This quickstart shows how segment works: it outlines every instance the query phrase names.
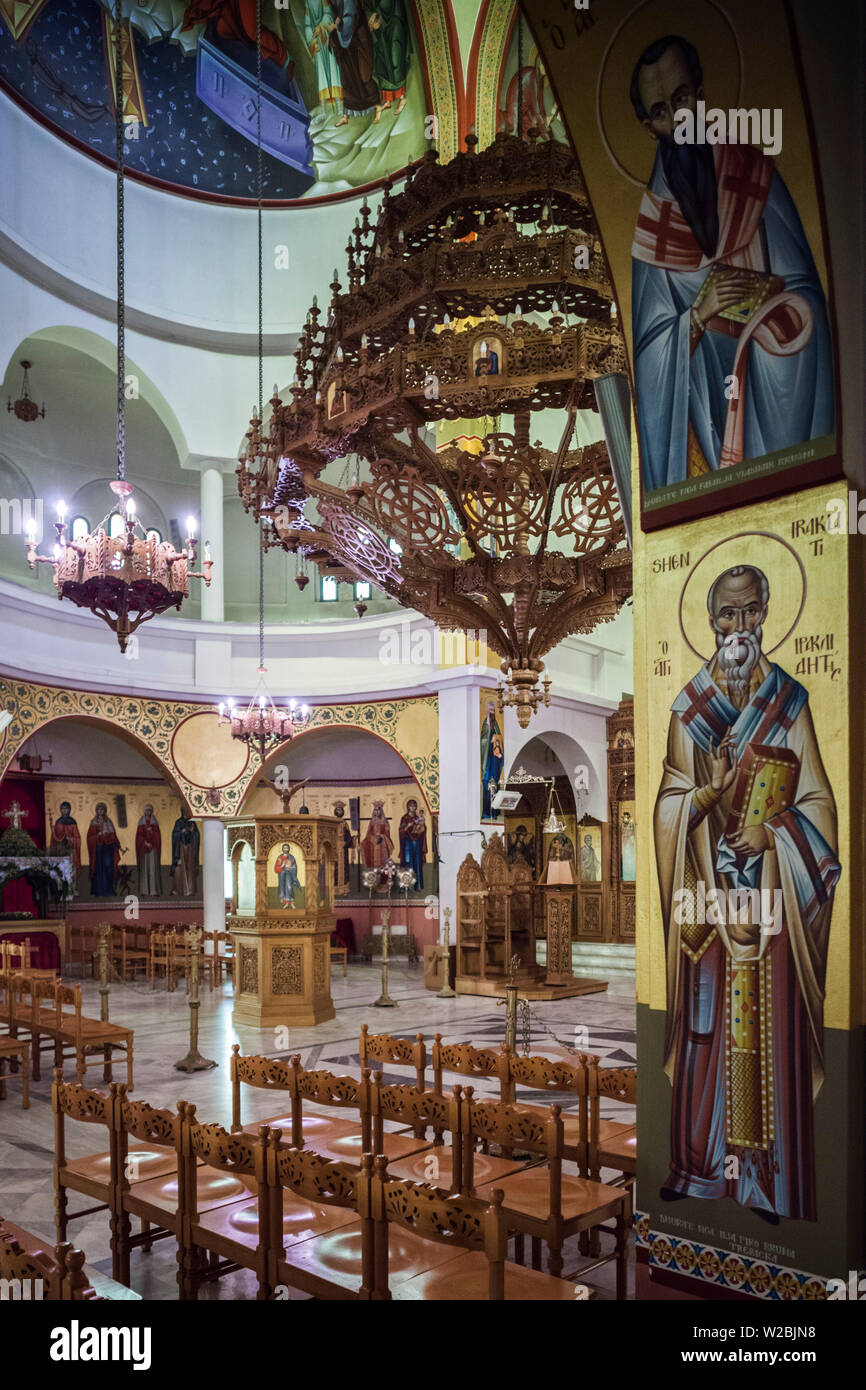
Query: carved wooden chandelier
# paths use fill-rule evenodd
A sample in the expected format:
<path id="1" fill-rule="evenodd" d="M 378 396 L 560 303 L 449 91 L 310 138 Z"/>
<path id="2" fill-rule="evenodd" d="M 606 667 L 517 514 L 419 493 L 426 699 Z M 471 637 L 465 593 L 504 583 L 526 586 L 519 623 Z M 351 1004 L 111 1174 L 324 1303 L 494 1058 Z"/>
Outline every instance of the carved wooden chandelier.
<path id="1" fill-rule="evenodd" d="M 513 704 L 523 728 L 542 701 L 543 656 L 563 638 L 613 618 L 631 592 L 631 559 L 605 443 L 572 447 L 577 411 L 596 409 L 593 378 L 625 369 L 625 355 L 608 278 L 580 174 L 570 151 L 558 143 L 502 134 L 481 154 L 474 136 L 446 167 L 430 152 L 395 196 L 387 183 L 375 224 L 365 201 L 348 246 L 348 289 L 342 291 L 336 270 L 326 316 L 314 301 L 296 351 L 297 369 L 289 405 L 273 394 L 269 431 L 264 435 L 261 410 L 254 415 L 237 472 L 242 503 L 261 523 L 262 543 L 305 556 L 338 581 L 366 580 L 443 628 L 481 634 L 502 659 L 500 705 Z M 559 411 L 559 446 L 553 450 L 530 440 L 533 411 Z M 350 485 L 338 486 L 322 477 L 330 464 L 354 453 L 358 463 Z M 437 446 L 433 430 L 444 420 L 448 437 Z M 305 514 L 312 499 L 318 517 Z"/>

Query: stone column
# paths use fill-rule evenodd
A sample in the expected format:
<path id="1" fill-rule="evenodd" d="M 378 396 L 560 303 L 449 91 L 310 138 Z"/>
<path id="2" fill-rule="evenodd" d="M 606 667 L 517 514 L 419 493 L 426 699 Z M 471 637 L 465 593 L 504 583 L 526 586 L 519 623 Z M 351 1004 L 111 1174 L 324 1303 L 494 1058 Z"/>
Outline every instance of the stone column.
<path id="1" fill-rule="evenodd" d="M 440 915 L 444 906 L 452 907 L 451 942 L 456 941 L 456 876 L 461 863 L 469 852 L 480 862 L 481 834 L 455 836 L 446 832 L 481 829 L 479 741 L 480 733 L 478 685 L 467 684 L 445 685 L 439 692 L 439 747 L 440 769 L 439 850 L 442 861 L 439 867 Z"/>
<path id="2" fill-rule="evenodd" d="M 200 559 L 204 556 L 205 544 L 209 544 L 212 557 L 215 562 L 210 587 L 201 586 L 201 616 L 204 621 L 219 622 L 224 621 L 224 586 L 226 558 L 223 535 L 223 473 L 215 467 L 204 467 L 201 472 L 200 491 L 201 500 L 200 541 Z"/>
<path id="3" fill-rule="evenodd" d="M 206 932 L 225 932 L 224 850 L 224 827 L 221 819 L 217 817 L 205 817 L 202 821 L 202 855 L 203 925 Z"/>

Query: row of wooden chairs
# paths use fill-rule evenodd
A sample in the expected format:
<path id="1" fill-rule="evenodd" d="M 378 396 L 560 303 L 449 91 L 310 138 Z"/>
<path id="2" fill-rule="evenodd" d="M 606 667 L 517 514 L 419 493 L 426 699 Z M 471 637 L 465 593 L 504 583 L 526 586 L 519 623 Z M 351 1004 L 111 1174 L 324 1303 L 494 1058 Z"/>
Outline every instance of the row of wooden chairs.
<path id="1" fill-rule="evenodd" d="M 542 1239 L 548 1243 L 550 1272 L 561 1274 L 563 1241 L 571 1234 L 587 1233 L 581 1243 L 585 1254 L 598 1247 L 597 1229 L 611 1229 L 616 1239 L 612 1257 L 618 1261 L 618 1285 L 625 1285 L 623 1230 L 628 1214 L 629 1192 L 582 1176 L 563 1175 L 562 1162 L 567 1156 L 560 1106 L 533 1108 L 474 1098 L 474 1089 L 455 1087 L 449 1097 L 410 1085 L 385 1087 L 379 1074 L 364 1066 L 360 1080 L 323 1071 L 305 1072 L 297 1055 L 288 1062 L 266 1057 L 242 1057 L 235 1044 L 231 1064 L 233 1132 L 255 1133 L 262 1121 L 242 1126 L 241 1085 L 288 1093 L 288 1107 L 263 1123 L 287 1130 L 295 1147 L 311 1145 L 319 1154 L 332 1159 L 358 1161 L 362 1151 L 385 1155 L 397 1176 L 422 1177 L 457 1194 L 474 1196 L 476 1187 L 501 1182 L 513 1194 L 508 1206 L 520 1256 L 523 1236 L 531 1236 L 533 1265 L 540 1267 Z M 357 1111 L 358 1121 L 335 1120 L 303 1109 L 307 1102 L 326 1108 Z M 385 1132 L 385 1120 L 407 1126 L 405 1133 Z M 491 1143 L 500 1147 L 502 1157 L 490 1155 Z M 450 1150 L 441 1142 L 446 1132 L 451 1134 Z M 612 1229 L 602 1224 L 613 1217 Z M 520 1171 L 535 1166 L 532 1175 Z"/>
<path id="2" fill-rule="evenodd" d="M 601 1099 L 610 1099 L 635 1106 L 637 1098 L 637 1068 L 601 1068 L 598 1055 L 578 1052 L 573 1063 L 536 1056 L 522 1056 L 503 1046 L 499 1050 L 478 1048 L 468 1043 L 444 1044 L 440 1033 L 435 1034 L 431 1051 L 432 1070 L 431 1083 L 434 1093 L 443 1094 L 444 1072 L 499 1081 L 501 1101 L 514 1105 L 518 1087 L 549 1094 L 574 1094 L 579 1098 L 575 1113 L 564 1115 L 565 1157 L 577 1163 L 580 1172 L 597 1180 L 602 1168 L 615 1170 L 630 1184 L 636 1172 L 636 1134 L 634 1121 L 614 1121 L 601 1118 Z M 412 1040 L 385 1034 L 371 1035 L 367 1024 L 360 1029 L 359 1056 L 362 1068 L 377 1062 L 407 1067 L 414 1071 L 416 1088 L 423 1091 L 427 1083 L 427 1049 L 421 1032 Z M 541 1113 L 545 1107 L 531 1106 L 520 1105 Z"/>
<path id="3" fill-rule="evenodd" d="M 51 1097 L 58 1127 L 56 1165 L 58 1236 L 64 1239 L 67 1225 L 66 1194 L 70 1188 L 100 1197 L 111 1216 L 114 1278 L 129 1284 L 131 1250 L 173 1234 L 178 1246 L 178 1280 L 182 1299 L 196 1298 L 201 1284 L 243 1267 L 256 1273 L 259 1298 L 272 1298 L 291 1288 L 325 1299 L 575 1299 L 575 1284 L 507 1261 L 507 1239 L 515 1219 L 500 1191 L 457 1195 L 388 1174 L 386 1157 L 363 1153 L 354 1165 L 284 1143 L 280 1130 L 261 1125 L 257 1134 L 235 1133 L 196 1120 L 195 1106 L 180 1100 L 175 1112 L 128 1100 L 124 1085 L 113 1083 L 107 1095 L 64 1082 L 57 1072 Z M 66 1160 L 64 1123 L 71 1118 L 104 1125 L 109 1132 L 109 1152 L 84 1160 Z M 133 1217 L 144 1222 L 141 1235 L 131 1235 Z"/>
<path id="4" fill-rule="evenodd" d="M 36 1298 L 40 1301 L 106 1301 L 91 1286 L 84 1272 L 86 1254 L 67 1243 L 60 1243 L 52 1249 L 40 1238 L 27 1231 L 0 1218 L 0 1278 L 6 1287 L 17 1286 L 21 1298 Z"/>
<path id="5" fill-rule="evenodd" d="M 164 979 L 167 987 L 176 988 L 178 975 L 183 972 L 188 986 L 189 970 L 189 953 L 183 925 L 154 922 L 150 924 L 110 924 L 109 956 L 114 969 L 125 982 L 143 974 L 154 989 L 158 978 Z M 232 970 L 233 954 L 233 938 L 229 932 L 205 932 L 202 936 L 199 960 L 202 977 L 212 990 L 222 985 L 224 975 Z M 92 974 L 96 975 L 98 955 L 98 926 L 70 924 L 67 969 L 80 968 L 83 977 L 89 967 Z"/>
<path id="6" fill-rule="evenodd" d="M 64 1057 L 75 1057 L 77 1079 L 82 1083 L 87 1069 L 100 1061 L 91 1054 L 101 1053 L 105 1080 L 111 1080 L 113 1050 L 125 1054 L 129 1089 L 133 1084 L 133 1030 L 124 1026 L 89 1018 L 83 1014 L 81 990 L 53 980 L 0 971 L 0 1025 L 12 1040 L 26 1038 L 30 1045 L 33 1079 L 38 1081 L 41 1075 L 40 1060 L 42 1051 L 53 1050 L 55 1065 L 61 1065 Z"/>

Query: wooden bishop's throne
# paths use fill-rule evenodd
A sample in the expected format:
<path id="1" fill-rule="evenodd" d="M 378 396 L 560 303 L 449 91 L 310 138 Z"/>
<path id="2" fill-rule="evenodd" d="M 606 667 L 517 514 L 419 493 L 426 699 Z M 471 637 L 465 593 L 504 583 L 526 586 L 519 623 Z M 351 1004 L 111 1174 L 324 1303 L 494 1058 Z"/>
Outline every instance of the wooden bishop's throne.
<path id="1" fill-rule="evenodd" d="M 606 988 L 602 981 L 575 978 L 570 967 L 571 913 L 562 912 L 563 885 L 551 885 L 556 893 L 547 898 L 547 885 L 535 881 L 530 866 L 522 861 L 509 866 L 502 836 L 494 834 L 478 863 L 470 853 L 463 862 L 457 874 L 457 953 L 455 987 L 457 994 L 501 995 L 507 982 L 516 984 L 522 997 L 532 1001 L 567 997 Z M 536 934 L 548 935 L 548 966 L 540 965 L 536 959 Z M 551 962 L 551 923 L 561 936 L 567 933 L 568 947 L 557 948 Z M 511 964 L 515 957 L 518 962 L 512 977 Z"/>

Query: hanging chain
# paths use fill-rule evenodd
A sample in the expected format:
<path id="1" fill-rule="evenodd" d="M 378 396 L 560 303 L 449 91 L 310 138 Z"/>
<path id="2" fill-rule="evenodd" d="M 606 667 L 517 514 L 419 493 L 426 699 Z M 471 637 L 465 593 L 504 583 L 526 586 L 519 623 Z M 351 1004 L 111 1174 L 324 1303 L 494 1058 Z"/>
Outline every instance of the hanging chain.
<path id="1" fill-rule="evenodd" d="M 523 25 L 521 13 L 518 9 L 517 24 L 517 42 L 518 46 L 517 63 L 518 82 L 517 93 L 517 133 L 519 137 L 523 138 L 523 118 L 524 114 L 522 73 L 523 69 Z"/>
<path id="2" fill-rule="evenodd" d="M 258 305 L 257 340 L 258 362 L 258 412 L 260 437 L 263 426 L 263 182 L 262 147 L 262 0 L 256 0 L 256 72 L 257 94 L 256 113 L 257 135 L 256 164 L 257 230 L 257 283 Z M 260 515 L 259 525 L 259 670 L 264 670 L 264 520 Z"/>
<path id="3" fill-rule="evenodd" d="M 520 1001 L 524 1056 L 529 1057 L 531 1048 L 531 1008 L 528 1000 L 524 999 Z"/>
<path id="4" fill-rule="evenodd" d="M 124 201 L 123 46 L 121 0 L 115 0 L 114 20 L 116 149 L 117 183 L 116 193 L 117 275 L 117 394 L 116 459 L 117 478 L 121 480 L 125 478 L 125 324 Z"/>

